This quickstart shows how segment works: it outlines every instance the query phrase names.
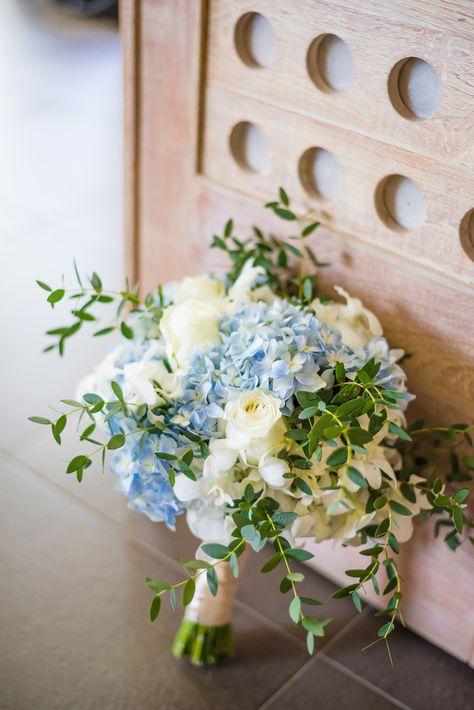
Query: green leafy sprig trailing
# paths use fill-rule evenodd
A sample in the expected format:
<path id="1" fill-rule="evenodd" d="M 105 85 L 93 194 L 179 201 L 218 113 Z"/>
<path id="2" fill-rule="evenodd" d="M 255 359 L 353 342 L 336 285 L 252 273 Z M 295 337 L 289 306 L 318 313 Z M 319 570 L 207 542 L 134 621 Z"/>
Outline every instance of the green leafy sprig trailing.
<path id="1" fill-rule="evenodd" d="M 328 490 L 342 491 L 350 499 L 354 494 L 347 488 L 349 482 L 368 491 L 365 513 L 377 512 L 377 524 L 366 525 L 362 530 L 361 568 L 346 570 L 350 583 L 334 593 L 334 598 L 350 597 L 358 613 L 362 610 L 361 594 L 368 585 L 386 597 L 385 607 L 376 615 L 386 617 L 378 632 L 378 641 L 387 640 L 401 616 L 402 580 L 395 560 L 400 551 L 395 517 L 413 515 L 410 505 L 422 494 L 431 507 L 420 514 L 436 518 L 435 535 L 444 532 L 444 540 L 452 550 L 467 541 L 474 542 L 472 521 L 467 517 L 467 501 L 474 468 L 472 426 L 463 423 L 445 427 L 428 427 L 421 420 L 404 429 L 393 415 L 403 394 L 374 383 L 380 366 L 373 358 L 350 380 L 341 361 L 334 364 L 334 385 L 316 393 L 297 392 L 286 435 L 288 443 L 278 455 L 287 462 L 291 489 L 311 496 L 315 481 L 312 461 L 322 461 L 323 445 L 334 449 L 326 460 L 331 482 Z M 177 605 L 177 592 L 182 590 L 182 603 L 186 607 L 194 597 L 197 577 L 205 575 L 212 595 L 218 592 L 217 565 L 228 564 L 234 576 L 239 575 L 238 559 L 248 545 L 258 553 L 271 543 L 274 550 L 261 569 L 264 574 L 278 567 L 283 571 L 279 591 L 290 594 L 289 613 L 292 622 L 306 630 L 308 651 L 313 653 L 315 636 L 322 636 L 330 619 L 319 619 L 305 611 L 321 601 L 299 595 L 298 584 L 305 578 L 301 572 L 292 571 L 291 563 L 312 559 L 311 552 L 290 546 L 286 534 L 297 514 L 281 510 L 277 501 L 248 485 L 243 496 L 228 509 L 235 525 L 230 545 L 207 544 L 201 547 L 212 562 L 196 559 L 182 562 L 187 577 L 175 584 L 149 578 L 145 581 L 154 594 L 149 615 L 153 622 L 158 616 L 164 594 L 168 594 L 173 610 Z M 253 234 L 243 241 L 235 236 L 233 220 L 227 222 L 221 236 L 214 235 L 212 245 L 226 253 L 230 261 L 226 285 L 233 284 L 249 259 L 264 269 L 267 282 L 277 294 L 310 309 L 317 287 L 317 273 L 307 274 L 307 265 L 322 266 L 308 242 L 320 225 L 311 214 L 300 216 L 292 210 L 286 190 L 280 188 L 277 200 L 265 206 L 288 225 L 296 227 L 296 233 L 283 240 L 254 227 Z M 156 384 L 163 403 L 153 409 L 153 424 L 146 405 L 126 401 L 118 381 L 110 383 L 115 397 L 107 401 L 96 393 L 86 393 L 81 401 L 65 399 L 61 402 L 69 408 L 53 418 L 33 416 L 30 421 L 49 426 L 58 445 L 71 416 L 79 416 L 78 439 L 95 447 L 87 454 L 79 453 L 68 462 L 66 472 L 81 481 L 94 456 L 100 456 L 103 468 L 107 453 L 123 447 L 128 436 L 139 436 L 143 445 L 149 436 L 163 432 L 169 401 Z M 76 266 L 76 289 L 52 288 L 43 281 L 37 281 L 52 307 L 66 299 L 73 301 L 70 313 L 73 323 L 47 332 L 57 340 L 45 348 L 64 354 L 65 342 L 87 324 L 97 325 L 96 305 L 115 303 L 116 309 L 111 324 L 92 333 L 97 337 L 117 330 L 129 340 L 134 334 L 127 315 L 139 318 L 142 313 L 158 327 L 165 306 L 161 288 L 141 300 L 136 289 L 126 283 L 123 291 L 106 291 L 99 276 L 94 272 L 85 288 Z M 399 451 L 404 464 L 397 473 L 402 501 L 391 499 L 390 478 L 382 472 L 382 486 L 374 490 L 357 465 L 357 457 L 367 456 L 367 447 L 385 426 L 385 445 Z M 174 485 L 177 472 L 196 480 L 193 461 L 207 458 L 209 439 L 185 427 L 179 430 L 189 441 L 189 446 L 176 454 L 156 452 L 157 457 L 168 464 L 170 485 Z M 135 421 L 133 430 L 121 430 L 102 441 L 96 440 L 96 421 L 122 417 Z M 81 430 L 82 418 L 88 419 Z M 386 578 L 381 587 L 381 574 Z"/>
<path id="2" fill-rule="evenodd" d="M 277 238 L 271 232 L 266 236 L 259 227 L 253 226 L 253 235 L 242 241 L 234 235 L 234 223 L 232 219 L 228 220 L 221 235 L 214 235 L 210 246 L 221 250 L 228 256 L 230 263 L 228 277 L 231 284 L 237 280 L 245 264 L 251 259 L 255 266 L 261 266 L 265 271 L 268 284 L 277 295 L 290 299 L 298 299 L 308 304 L 313 299 L 319 275 L 306 273 L 306 266 L 308 261 L 315 267 L 322 267 L 328 265 L 318 260 L 315 253 L 308 243 L 308 239 L 320 225 L 320 221 L 315 221 L 312 212 L 300 216 L 290 208 L 290 200 L 284 189 L 280 187 L 278 200 L 267 203 L 265 207 L 270 210 L 279 218 L 288 223 L 293 223 L 299 234 L 290 236 L 286 239 Z M 295 268 L 295 263 L 299 265 L 299 270 Z"/>

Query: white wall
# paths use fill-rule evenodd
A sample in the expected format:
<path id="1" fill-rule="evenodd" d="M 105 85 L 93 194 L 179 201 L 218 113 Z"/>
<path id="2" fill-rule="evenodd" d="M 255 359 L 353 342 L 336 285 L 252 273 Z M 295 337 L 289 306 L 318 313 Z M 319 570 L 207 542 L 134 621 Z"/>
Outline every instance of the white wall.
<path id="1" fill-rule="evenodd" d="M 76 381 L 92 367 L 110 345 L 110 340 L 75 336 L 63 361 L 55 354 L 40 354 L 46 342 L 44 331 L 67 322 L 65 307 L 59 304 L 53 313 L 35 282 L 37 277 L 58 288 L 63 272 L 67 283 L 73 284 L 73 261 L 74 257 L 84 272 L 96 270 L 112 289 L 122 284 L 121 179 L 121 62 L 118 32 L 113 22 L 67 18 L 44 2 L 3 0 L 0 4 L 0 377 L 2 381 L 0 407 L 0 446 L 17 454 L 39 434 L 38 427 L 26 421 L 30 414 L 47 414 L 49 405 L 74 394 Z"/>

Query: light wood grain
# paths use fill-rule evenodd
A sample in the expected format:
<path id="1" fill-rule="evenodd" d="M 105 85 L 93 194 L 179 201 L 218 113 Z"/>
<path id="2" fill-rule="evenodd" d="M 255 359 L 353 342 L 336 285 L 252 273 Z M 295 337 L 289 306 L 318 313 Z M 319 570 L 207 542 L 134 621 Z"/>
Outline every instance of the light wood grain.
<path id="1" fill-rule="evenodd" d="M 472 3 L 451 0 L 444 2 L 356 0 L 302 0 L 296 6 L 277 0 L 213 0 L 207 3 L 196 0 L 123 0 L 122 13 L 125 50 L 127 175 L 126 181 L 128 260 L 131 271 L 135 260 L 143 290 L 184 274 L 222 268 L 219 253 L 208 251 L 209 239 L 231 215 L 244 235 L 253 223 L 282 234 L 282 224 L 260 210 L 259 201 L 274 195 L 278 184 L 286 184 L 301 208 L 315 207 L 326 226 L 312 240 L 321 259 L 332 262 L 322 275 L 323 285 L 338 283 L 365 300 L 381 319 L 390 342 L 414 354 L 406 363 L 410 389 L 418 395 L 410 415 L 426 414 L 431 421 L 474 420 L 474 329 L 473 264 L 459 246 L 458 226 L 464 214 L 473 207 L 472 144 L 473 47 Z M 459 657 L 474 664 L 474 554 L 467 547 L 452 553 L 434 539 L 428 526 L 420 522 L 417 537 L 403 548 L 402 563 L 407 582 L 404 614 L 410 627 Z M 405 56 L 420 56 L 433 64 L 445 83 L 442 111 L 430 121 L 408 121 L 397 114 L 388 100 L 386 84 L 391 66 Z M 318 91 L 305 73 L 305 54 L 312 38 L 324 32 L 336 33 L 348 42 L 356 56 L 357 78 L 349 91 L 335 95 Z M 427 225 L 410 233 L 390 231 L 379 219 L 374 206 L 374 191 L 379 179 L 399 171 L 420 185 L 428 205 Z M 296 163 L 303 150 L 313 145 L 334 151 L 344 168 L 345 186 L 342 199 L 332 204 L 309 199 L 300 187 Z M 270 18 L 277 32 L 278 55 L 274 65 L 267 70 L 251 69 L 240 61 L 233 45 L 233 27 L 240 14 L 259 10 Z M 228 138 L 231 127 L 241 120 L 255 121 L 271 139 L 269 173 L 256 176 L 236 166 L 228 149 Z M 334 551 L 318 545 L 315 563 L 323 573 L 342 583 L 352 550 Z"/>
<path id="2" fill-rule="evenodd" d="M 336 9 L 331 0 L 299 0 L 297 12 L 293 3 L 283 3 L 272 0 L 258 0 L 250 5 L 246 0 L 216 1 L 212 5 L 209 41 L 208 83 L 279 107 L 363 134 L 379 141 L 462 166 L 469 172 L 473 167 L 474 143 L 466 138 L 474 127 L 474 85 L 472 80 L 474 63 L 474 3 L 452 3 L 434 2 L 391 3 L 339 2 Z M 443 102 L 439 113 L 430 121 L 410 121 L 400 116 L 393 108 L 386 90 L 390 70 L 399 61 L 412 55 L 431 63 L 443 80 Z M 349 45 L 354 56 L 356 68 L 354 81 L 348 89 L 339 93 L 327 93 L 316 88 L 306 70 L 306 55 L 312 40 L 327 33 L 337 35 Z M 277 42 L 277 55 L 274 63 L 266 69 L 250 69 L 238 56 L 234 42 L 234 29 L 239 18 L 250 9 L 267 17 L 272 24 Z M 415 14 L 420 18 L 427 8 L 431 8 L 431 26 L 412 21 Z M 446 22 L 445 7 L 451 11 L 456 4 L 459 21 Z"/>

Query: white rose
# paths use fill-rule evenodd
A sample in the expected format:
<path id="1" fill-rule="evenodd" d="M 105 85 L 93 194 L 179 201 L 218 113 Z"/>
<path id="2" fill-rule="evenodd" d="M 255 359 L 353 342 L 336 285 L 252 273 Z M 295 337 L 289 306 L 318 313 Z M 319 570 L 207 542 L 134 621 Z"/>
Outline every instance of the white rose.
<path id="1" fill-rule="evenodd" d="M 189 300 L 177 305 L 170 306 L 165 310 L 160 323 L 160 328 L 167 344 L 168 354 L 175 357 L 181 367 L 185 366 L 193 350 L 205 345 L 210 346 L 219 344 L 218 312 L 214 305 L 203 301 Z"/>
<path id="2" fill-rule="evenodd" d="M 354 350 L 361 348 L 371 339 L 383 335 L 382 327 L 376 316 L 364 306 L 359 299 L 351 297 L 345 290 L 336 286 L 335 291 L 345 299 L 346 303 L 335 303 L 323 304 L 317 299 L 313 301 L 312 306 L 319 320 L 340 331 L 344 344 Z"/>
<path id="3" fill-rule="evenodd" d="M 243 301 L 248 299 L 252 288 L 259 275 L 265 273 L 263 267 L 253 265 L 253 262 L 249 260 L 245 264 L 239 276 L 229 291 L 228 296 L 229 300 L 233 302 L 237 305 Z"/>
<path id="4" fill-rule="evenodd" d="M 174 284 L 172 291 L 174 304 L 177 305 L 189 300 L 195 300 L 212 304 L 217 308 L 222 307 L 225 296 L 225 287 L 222 282 L 205 275 L 191 277 L 184 277 L 181 281 Z"/>
<path id="5" fill-rule="evenodd" d="M 287 462 L 274 456 L 265 453 L 260 459 L 258 469 L 261 476 L 268 486 L 274 489 L 284 488 L 289 486 L 291 482 L 289 478 L 284 478 L 284 474 L 289 472 L 289 467 Z"/>
<path id="6" fill-rule="evenodd" d="M 224 419 L 226 423 L 225 438 L 238 448 L 245 445 L 252 439 L 258 439 L 267 436 L 275 423 L 281 418 L 280 400 L 272 395 L 266 393 L 260 389 L 254 389 L 253 391 L 243 392 L 238 399 L 227 403 L 224 412 Z"/>
<path id="7" fill-rule="evenodd" d="M 283 419 L 279 418 L 271 427 L 266 435 L 256 438 L 252 438 L 246 445 L 244 449 L 244 457 L 247 464 L 254 465 L 258 464 L 263 456 L 272 454 L 275 455 L 285 446 L 285 433 L 288 428 Z"/>
<path id="8" fill-rule="evenodd" d="M 76 390 L 76 396 L 80 401 L 84 394 L 91 393 L 97 394 L 107 401 L 110 399 L 111 392 L 110 387 L 110 381 L 120 374 L 120 370 L 115 365 L 116 360 L 120 357 L 121 346 L 110 352 L 94 370 L 94 372 L 81 379 Z"/>
<path id="9" fill-rule="evenodd" d="M 159 394 L 156 389 L 154 383 L 165 393 L 169 394 L 176 388 L 176 377 L 173 373 L 169 373 L 165 366 L 161 360 L 152 360 L 145 362 L 134 362 L 126 364 L 123 369 L 124 381 L 123 386 L 124 394 L 126 401 L 137 404 L 146 404 L 150 406 L 156 405 L 165 401 Z"/>

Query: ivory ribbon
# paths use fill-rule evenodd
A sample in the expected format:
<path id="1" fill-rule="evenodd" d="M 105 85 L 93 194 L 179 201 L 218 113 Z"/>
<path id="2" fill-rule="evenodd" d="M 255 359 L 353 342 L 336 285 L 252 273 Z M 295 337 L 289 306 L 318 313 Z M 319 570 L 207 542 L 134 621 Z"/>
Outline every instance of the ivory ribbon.
<path id="1" fill-rule="evenodd" d="M 218 591 L 216 596 L 212 595 L 208 586 L 205 571 L 197 577 L 195 595 L 185 611 L 184 618 L 190 621 L 207 626 L 220 626 L 230 623 L 232 615 L 232 611 L 239 578 L 232 576 L 229 563 L 221 563 L 215 567 L 218 583 Z M 239 567 L 239 577 L 242 572 L 249 552 L 248 548 L 238 559 Z"/>

